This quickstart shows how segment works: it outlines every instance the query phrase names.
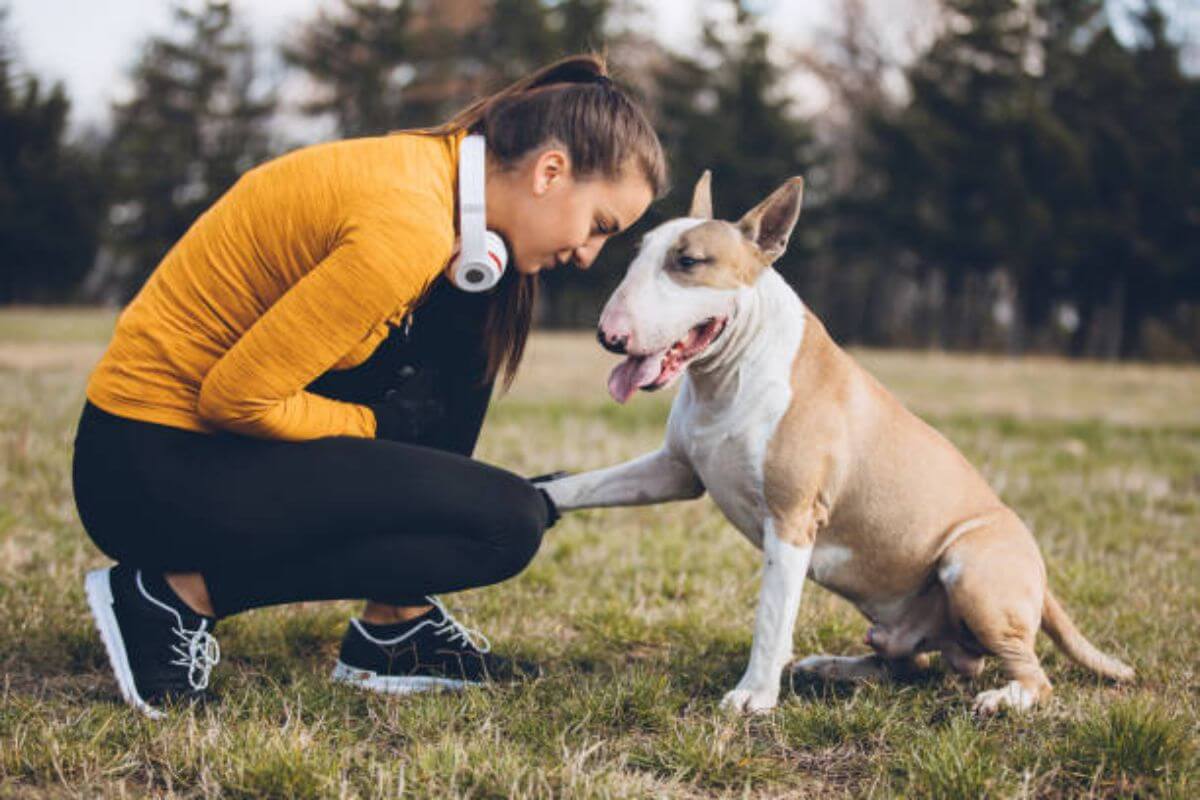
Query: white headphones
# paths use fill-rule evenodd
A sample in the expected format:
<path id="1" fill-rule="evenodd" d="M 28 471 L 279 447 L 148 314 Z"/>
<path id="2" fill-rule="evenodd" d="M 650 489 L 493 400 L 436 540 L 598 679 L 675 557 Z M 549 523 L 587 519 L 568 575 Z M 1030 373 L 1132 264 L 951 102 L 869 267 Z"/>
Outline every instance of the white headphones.
<path id="1" fill-rule="evenodd" d="M 473 134 L 465 137 L 460 144 L 458 176 L 459 185 L 460 247 L 450 266 L 449 279 L 457 288 L 470 292 L 482 292 L 494 288 L 501 279 L 508 260 L 508 252 L 499 234 L 486 229 L 485 170 L 486 143 L 483 135 Z"/>

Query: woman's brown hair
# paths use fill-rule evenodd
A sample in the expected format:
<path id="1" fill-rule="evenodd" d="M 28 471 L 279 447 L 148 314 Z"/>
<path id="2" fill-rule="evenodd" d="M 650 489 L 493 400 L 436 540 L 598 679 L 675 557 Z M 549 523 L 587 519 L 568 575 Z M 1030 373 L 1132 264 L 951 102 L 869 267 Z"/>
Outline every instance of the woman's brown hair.
<path id="1" fill-rule="evenodd" d="M 576 177 L 599 175 L 609 179 L 620 179 L 627 165 L 635 166 L 658 198 L 667 191 L 667 162 L 658 139 L 646 116 L 623 90 L 610 80 L 605 59 L 596 53 L 565 57 L 464 108 L 445 124 L 421 132 L 443 136 L 461 131 L 485 134 L 489 153 L 502 168 L 515 168 L 523 157 L 547 143 L 557 142 L 566 148 Z M 537 291 L 536 275 L 523 275 L 510 267 L 502 279 L 488 308 L 485 330 L 487 354 L 486 381 L 493 381 L 503 368 L 505 390 L 511 385 L 521 360 L 531 326 Z"/>

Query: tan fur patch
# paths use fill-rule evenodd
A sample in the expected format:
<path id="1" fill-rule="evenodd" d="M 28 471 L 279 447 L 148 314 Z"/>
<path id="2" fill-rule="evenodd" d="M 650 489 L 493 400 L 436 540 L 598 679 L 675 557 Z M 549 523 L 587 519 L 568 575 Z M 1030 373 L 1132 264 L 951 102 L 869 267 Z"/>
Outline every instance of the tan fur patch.
<path id="1" fill-rule="evenodd" d="M 843 548 L 855 554 L 853 562 L 829 576 L 832 588 L 855 600 L 900 598 L 918 592 L 958 523 L 1003 506 L 985 482 L 946 439 L 914 416 L 835 344 L 817 317 L 807 311 L 803 339 L 792 365 L 792 401 L 768 445 L 764 471 L 765 500 L 779 530 L 801 539 L 820 535 L 824 545 Z"/>
<path id="2" fill-rule="evenodd" d="M 733 289 L 753 284 L 764 267 L 755 248 L 735 225 L 726 221 L 715 220 L 702 223 L 684 232 L 668 253 L 664 268 L 670 278 L 682 286 L 703 286 L 720 289 Z M 699 262 L 687 268 L 678 264 L 681 257 L 694 259 Z"/>
<path id="3" fill-rule="evenodd" d="M 806 311 L 803 339 L 793 362 L 792 379 L 793 399 L 768 446 L 764 475 L 764 492 L 769 511 L 777 521 L 780 538 L 798 546 L 812 546 L 819 530 L 829 523 L 832 484 L 836 482 L 838 466 L 845 437 L 839 429 L 842 417 L 835 410 L 845 404 L 847 392 L 846 378 L 836 362 L 839 354 L 819 320 Z M 815 411 L 813 403 L 823 406 L 826 411 Z M 821 387 L 819 392 L 812 392 L 809 387 Z"/>

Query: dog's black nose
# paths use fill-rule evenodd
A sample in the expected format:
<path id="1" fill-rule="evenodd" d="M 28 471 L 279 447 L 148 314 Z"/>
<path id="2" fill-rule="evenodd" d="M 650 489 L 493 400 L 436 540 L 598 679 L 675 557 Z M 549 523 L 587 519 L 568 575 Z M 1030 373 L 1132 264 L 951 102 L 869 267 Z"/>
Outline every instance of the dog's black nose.
<path id="1" fill-rule="evenodd" d="M 597 337 L 600 344 L 607 350 L 613 353 L 620 354 L 625 354 L 628 341 L 628 337 L 614 337 L 610 338 L 606 336 L 602 328 L 597 329 Z"/>

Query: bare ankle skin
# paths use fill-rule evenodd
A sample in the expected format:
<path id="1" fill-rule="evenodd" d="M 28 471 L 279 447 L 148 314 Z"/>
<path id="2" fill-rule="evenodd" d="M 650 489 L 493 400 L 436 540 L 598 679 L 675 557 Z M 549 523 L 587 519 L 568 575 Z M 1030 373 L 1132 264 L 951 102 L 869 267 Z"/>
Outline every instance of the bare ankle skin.
<path id="1" fill-rule="evenodd" d="M 425 613 L 432 608 L 432 605 L 412 606 L 396 606 L 368 600 L 361 615 L 362 621 L 374 624 L 394 624 L 411 620 Z"/>
<path id="2" fill-rule="evenodd" d="M 193 572 L 191 573 L 167 573 L 164 578 L 168 584 L 183 601 L 194 611 L 199 614 L 211 617 L 216 616 L 204 580 L 200 573 Z"/>

